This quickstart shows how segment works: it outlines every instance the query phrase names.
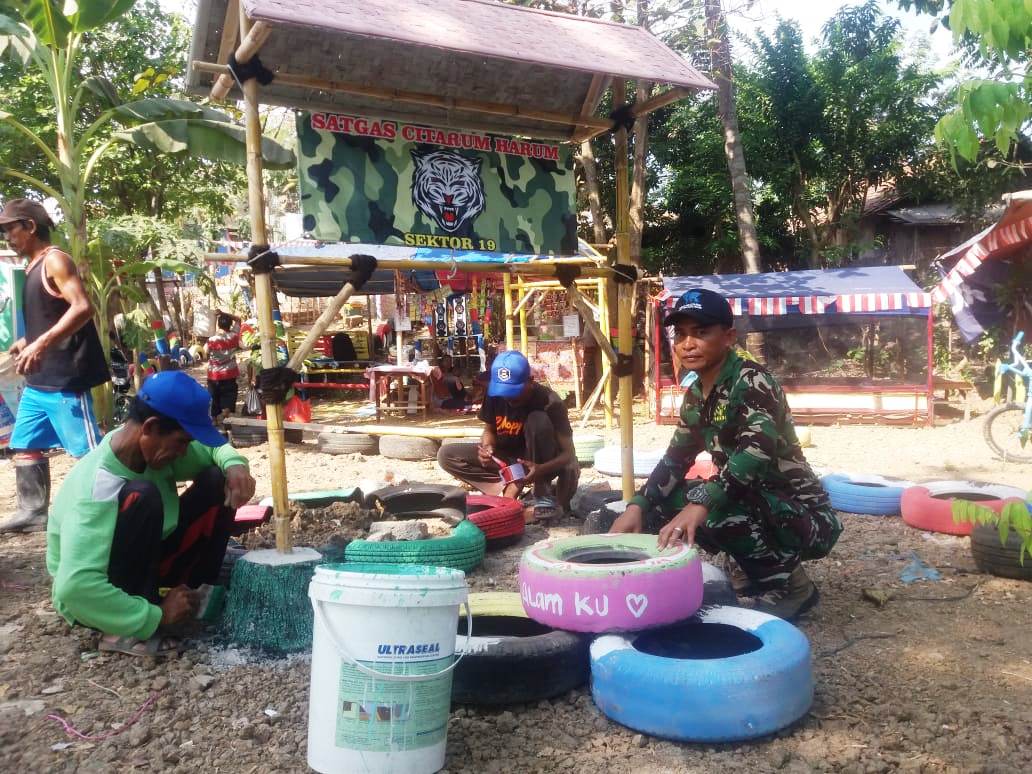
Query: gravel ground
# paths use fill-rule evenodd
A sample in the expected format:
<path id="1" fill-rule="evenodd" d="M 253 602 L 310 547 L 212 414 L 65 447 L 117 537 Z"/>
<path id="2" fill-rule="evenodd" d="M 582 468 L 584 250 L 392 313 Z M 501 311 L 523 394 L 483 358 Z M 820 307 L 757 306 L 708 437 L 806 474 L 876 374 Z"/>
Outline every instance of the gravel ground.
<path id="1" fill-rule="evenodd" d="M 965 539 L 919 533 L 892 519 L 844 515 L 846 530 L 830 558 L 808 566 L 822 593 L 822 603 L 800 625 L 813 644 L 817 695 L 812 712 L 795 727 L 756 743 L 718 746 L 677 744 L 641 736 L 600 716 L 585 687 L 551 701 L 496 712 L 455 707 L 450 726 L 447 764 L 449 772 L 704 772 L 725 770 L 870 772 L 897 771 L 1018 772 L 1032 769 L 1032 657 L 1028 653 L 1029 584 L 977 575 Z M 43 536 L 0 536 L 0 748 L 8 771 L 304 772 L 309 664 L 305 656 L 273 661 L 208 640 L 175 660 L 158 664 L 95 653 L 95 637 L 83 629 L 70 629 L 49 607 Z M 854 427 L 813 429 L 812 464 L 830 469 L 893 475 L 917 480 L 970 478 L 1032 487 L 1032 466 L 1003 465 L 990 457 L 977 420 L 928 429 Z M 329 456 L 301 446 L 289 451 L 288 468 L 293 490 L 372 484 L 386 478 L 445 482 L 433 462 L 407 463 L 357 455 Z M 521 545 L 491 555 L 469 578 L 472 589 L 516 590 L 515 569 L 522 548 L 547 534 L 545 527 L 531 526 Z M 903 586 L 898 574 L 914 552 L 942 573 L 942 581 Z M 638 449 L 663 446 L 671 428 L 643 425 L 636 430 Z M 268 491 L 266 446 L 246 448 L 262 495 Z M 0 466 L 0 513 L 13 507 L 13 470 Z M 118 734 L 103 740 L 83 741 L 70 735 L 47 714 L 61 715 L 86 735 Z M 865 588 L 889 593 L 882 607 L 863 598 Z M 67 457 L 56 457 L 53 465 L 55 482 L 69 469 Z M 577 526 L 570 520 L 550 528 L 553 534 L 572 534 Z M 586 469 L 583 483 L 603 480 Z"/>

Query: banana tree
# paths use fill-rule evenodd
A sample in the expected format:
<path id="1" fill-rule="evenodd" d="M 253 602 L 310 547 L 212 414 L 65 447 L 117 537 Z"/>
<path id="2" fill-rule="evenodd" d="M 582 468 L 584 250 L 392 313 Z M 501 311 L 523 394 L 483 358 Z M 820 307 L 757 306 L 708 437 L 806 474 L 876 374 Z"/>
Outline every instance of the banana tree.
<path id="1" fill-rule="evenodd" d="M 246 163 L 245 130 L 224 113 L 184 100 L 148 98 L 124 101 L 111 81 L 102 77 L 80 78 L 78 66 L 84 35 L 119 18 L 134 5 L 135 0 L 0 0 L 0 54 L 24 69 L 33 68 L 43 75 L 50 94 L 56 140 L 54 148 L 0 104 L 0 120 L 30 142 L 47 162 L 52 174 L 45 180 L 21 170 L 0 166 L 0 174 L 18 180 L 30 190 L 55 201 L 65 216 L 61 225 L 70 254 L 83 273 L 96 309 L 106 309 L 108 282 L 114 276 L 111 255 L 102 250 L 88 251 L 87 213 L 92 179 L 99 161 L 119 143 L 128 143 L 155 154 L 187 155 L 242 165 Z M 265 137 L 261 148 L 267 169 L 288 169 L 294 166 L 294 152 Z M 108 393 L 98 394 L 98 413 L 105 417 Z M 107 318 L 97 314 L 100 329 L 107 329 Z M 91 122 L 81 120 L 90 106 Z"/>
<path id="2" fill-rule="evenodd" d="M 0 174 L 17 179 L 40 194 L 54 199 L 64 214 L 63 227 L 72 259 L 89 271 L 106 271 L 106 266 L 88 266 L 86 215 L 91 179 L 101 158 L 119 143 L 130 143 L 152 153 L 195 156 L 242 165 L 246 162 L 244 129 L 223 113 L 185 100 L 152 98 L 124 102 L 111 82 L 102 76 L 79 80 L 77 62 L 84 35 L 118 18 L 134 5 L 134 0 L 24 0 L 20 2 L 0 2 L 0 56 L 6 56 L 24 68 L 34 67 L 43 75 L 51 93 L 57 148 L 52 148 L 32 130 L 0 106 L 0 119 L 38 148 L 53 170 L 53 180 L 48 182 L 19 170 L 0 166 Z M 265 165 L 271 169 L 286 169 L 294 166 L 293 152 L 265 137 L 262 148 Z M 82 128 L 76 121 L 90 99 L 102 107 L 98 117 Z"/>
<path id="3" fill-rule="evenodd" d="M 203 263 L 203 250 L 198 242 L 184 239 L 173 225 L 153 217 L 131 215 L 90 221 L 87 257 L 91 270 L 85 279 L 88 292 L 97 302 L 98 331 L 102 341 L 106 341 L 113 300 L 118 299 L 127 313 L 131 305 L 149 303 L 146 287 L 147 278 L 153 273 L 171 272 L 181 277 L 188 274 L 192 276 L 201 292 L 210 296 L 215 294 L 214 282 Z M 103 275 L 91 269 L 98 266 L 110 267 Z"/>

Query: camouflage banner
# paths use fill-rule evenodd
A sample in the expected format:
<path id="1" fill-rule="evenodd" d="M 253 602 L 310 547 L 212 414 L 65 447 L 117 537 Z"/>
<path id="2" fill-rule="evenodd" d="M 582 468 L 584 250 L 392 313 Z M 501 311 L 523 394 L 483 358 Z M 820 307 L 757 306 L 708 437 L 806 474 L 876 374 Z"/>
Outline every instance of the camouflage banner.
<path id="1" fill-rule="evenodd" d="M 574 163 L 568 147 L 485 134 L 328 113 L 300 113 L 297 120 L 300 195 L 305 230 L 318 240 L 511 253 L 572 255 L 577 253 Z"/>

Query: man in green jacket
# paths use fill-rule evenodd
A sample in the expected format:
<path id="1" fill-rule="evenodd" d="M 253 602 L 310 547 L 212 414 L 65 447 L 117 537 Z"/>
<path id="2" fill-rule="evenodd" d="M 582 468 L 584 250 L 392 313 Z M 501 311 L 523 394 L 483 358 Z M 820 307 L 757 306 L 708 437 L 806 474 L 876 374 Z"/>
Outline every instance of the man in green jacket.
<path id="1" fill-rule="evenodd" d="M 78 462 L 66 478 L 51 509 L 47 532 L 47 569 L 53 579 L 52 596 L 54 607 L 71 625 L 77 623 L 101 631 L 100 649 L 136 655 L 162 655 L 174 649 L 174 642 L 159 635 L 159 628 L 186 620 L 196 614 L 199 585 L 216 582 L 225 553 L 236 508 L 252 499 L 255 487 L 246 459 L 228 445 L 211 422 L 209 393 L 184 372 L 167 371 L 146 379 L 133 403 L 127 424 L 106 436 L 97 447 Z M 179 496 L 177 482 L 194 482 Z M 169 588 L 163 599 L 158 589 Z"/>
<path id="2" fill-rule="evenodd" d="M 730 306 L 723 296 L 703 288 L 684 292 L 664 323 L 674 327 L 674 351 L 681 365 L 696 375 L 685 394 L 678 426 L 665 454 L 640 492 L 629 501 L 626 511 L 612 524 L 611 532 L 658 531 L 660 549 L 679 542 L 698 545 L 711 553 L 722 551 L 734 560 L 731 579 L 742 605 L 790 620 L 816 604 L 819 593 L 800 563 L 827 556 L 843 528 L 822 487 L 802 453 L 784 393 L 774 377 L 760 365 L 739 356 L 734 349 L 737 336 Z M 719 472 L 706 482 L 685 481 L 686 472 L 700 452 L 708 450 Z"/>

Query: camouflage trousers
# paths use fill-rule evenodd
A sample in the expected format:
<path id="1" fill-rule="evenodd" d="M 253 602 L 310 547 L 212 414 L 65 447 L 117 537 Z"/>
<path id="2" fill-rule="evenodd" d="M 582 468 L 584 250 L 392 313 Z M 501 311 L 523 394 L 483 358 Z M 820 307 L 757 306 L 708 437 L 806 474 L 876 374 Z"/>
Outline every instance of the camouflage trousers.
<path id="1" fill-rule="evenodd" d="M 812 509 L 759 490 L 755 498 L 747 502 L 728 503 L 722 510 L 711 510 L 707 523 L 696 531 L 696 543 L 709 553 L 725 552 L 733 557 L 756 587 L 766 589 L 782 585 L 801 561 L 819 559 L 828 555 L 842 531 L 842 525 L 835 511 L 830 507 Z M 650 513 L 646 521 L 647 531 L 656 531 L 686 506 L 686 493 L 697 483 L 690 481 L 678 487 Z"/>

